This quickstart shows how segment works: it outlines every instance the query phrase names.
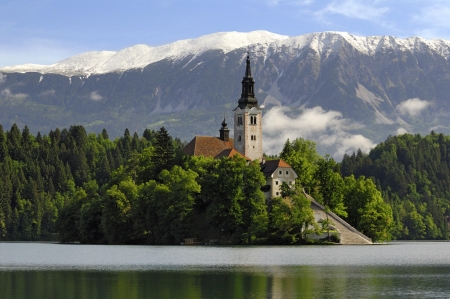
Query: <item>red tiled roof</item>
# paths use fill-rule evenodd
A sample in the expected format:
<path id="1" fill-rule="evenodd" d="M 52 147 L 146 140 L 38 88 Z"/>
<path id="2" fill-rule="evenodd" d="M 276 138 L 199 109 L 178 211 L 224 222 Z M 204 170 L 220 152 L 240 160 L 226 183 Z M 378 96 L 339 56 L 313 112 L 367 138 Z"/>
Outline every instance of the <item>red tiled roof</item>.
<path id="1" fill-rule="evenodd" d="M 263 163 L 261 163 L 261 170 L 264 174 L 266 177 L 271 175 L 279 168 L 291 168 L 291 166 L 284 161 L 280 159 L 276 160 L 270 160 L 266 161 Z"/>
<path id="2" fill-rule="evenodd" d="M 215 158 L 219 159 L 223 157 L 235 157 L 233 156 L 238 155 L 244 158 L 248 161 L 251 161 L 251 159 L 243 155 L 239 152 L 233 148 L 231 149 L 226 149 L 221 152 L 217 155 L 216 154 Z"/>
<path id="3" fill-rule="evenodd" d="M 184 153 L 188 155 L 196 156 L 215 157 L 223 151 L 229 149 L 233 149 L 233 138 L 229 138 L 229 141 L 222 141 L 219 137 L 207 136 L 195 136 L 192 141 L 187 144 L 183 150 Z"/>

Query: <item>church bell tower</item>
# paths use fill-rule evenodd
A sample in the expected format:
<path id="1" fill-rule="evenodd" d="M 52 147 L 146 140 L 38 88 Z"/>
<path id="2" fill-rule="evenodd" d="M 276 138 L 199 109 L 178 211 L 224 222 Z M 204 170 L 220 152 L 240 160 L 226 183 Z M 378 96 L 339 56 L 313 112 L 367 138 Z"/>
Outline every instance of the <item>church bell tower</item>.
<path id="1" fill-rule="evenodd" d="M 242 82 L 242 90 L 241 97 L 238 102 L 238 106 L 233 110 L 234 114 L 234 148 L 245 156 L 253 160 L 262 161 L 263 156 L 262 141 L 262 109 L 258 106 L 258 102 L 254 93 L 254 81 L 251 73 L 250 60 L 249 55 L 247 55 L 246 64 L 246 70 Z"/>

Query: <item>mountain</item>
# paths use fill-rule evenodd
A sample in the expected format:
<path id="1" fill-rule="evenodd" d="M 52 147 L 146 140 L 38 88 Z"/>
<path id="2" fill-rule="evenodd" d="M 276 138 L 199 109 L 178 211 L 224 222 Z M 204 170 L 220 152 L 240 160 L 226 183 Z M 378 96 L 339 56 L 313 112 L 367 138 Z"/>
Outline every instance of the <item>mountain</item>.
<path id="1" fill-rule="evenodd" d="M 156 129 L 163 125 L 173 135 L 189 141 L 194 135 L 217 135 L 224 113 L 232 127 L 232 112 L 240 96 L 242 79 L 247 51 L 250 55 L 258 100 L 264 107 L 264 150 L 272 154 L 278 152 L 287 138 L 302 137 L 315 140 L 323 150 L 341 158 L 343 153 L 360 148 L 366 151 L 388 136 L 406 132 L 426 134 L 433 130 L 449 134 L 450 68 L 448 61 L 450 54 L 450 40 L 428 40 L 418 37 L 401 39 L 389 36 L 362 37 L 340 32 L 313 33 L 295 37 L 279 35 L 264 31 L 256 31 L 248 33 L 229 32 L 213 34 L 156 47 L 137 45 L 117 52 L 109 51 L 83 53 L 48 66 L 38 65 L 25 65 L 0 68 L 0 122 L 6 128 L 15 122 L 21 126 L 28 125 L 31 130 L 46 133 L 53 128 L 81 124 L 94 133 L 106 128 L 111 136 L 121 135 L 125 129 L 141 132 L 146 128 Z"/>

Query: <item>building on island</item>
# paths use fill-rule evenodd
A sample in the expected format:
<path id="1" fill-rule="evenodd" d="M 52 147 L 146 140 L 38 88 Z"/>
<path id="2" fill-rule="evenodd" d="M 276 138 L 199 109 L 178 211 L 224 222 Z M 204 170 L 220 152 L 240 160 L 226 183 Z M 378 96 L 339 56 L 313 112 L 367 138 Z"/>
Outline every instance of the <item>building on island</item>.
<path id="1" fill-rule="evenodd" d="M 284 182 L 287 184 L 292 186 L 295 185 L 295 181 L 298 176 L 291 166 L 279 158 L 278 160 L 268 160 L 261 164 L 261 170 L 264 174 L 266 178 L 266 186 L 262 187 L 264 192 L 267 200 L 272 199 L 270 198 L 281 196 L 281 186 Z"/>
<path id="2" fill-rule="evenodd" d="M 234 116 L 234 138 L 229 137 L 229 131 L 225 118 L 219 131 L 219 137 L 211 136 L 195 136 L 186 146 L 182 151 L 187 155 L 211 157 L 218 158 L 238 155 L 243 157 L 249 161 L 258 160 L 261 164 L 261 171 L 265 174 L 266 180 L 266 185 L 263 189 L 266 199 L 270 199 L 281 194 L 280 188 L 283 181 L 294 184 L 297 177 L 295 172 L 287 163 L 282 160 L 273 160 L 265 161 L 263 157 L 262 134 L 262 109 L 259 105 L 254 93 L 254 86 L 255 82 L 252 76 L 249 56 L 247 56 L 245 74 L 242 81 L 242 92 L 237 107 L 233 110 Z"/>
<path id="3" fill-rule="evenodd" d="M 275 197 L 281 196 L 281 187 L 284 182 L 290 185 L 295 185 L 295 181 L 298 176 L 289 164 L 280 159 L 274 160 L 265 160 L 263 156 L 262 137 L 262 109 L 259 105 L 254 93 L 254 81 L 252 76 L 249 56 L 247 55 L 245 74 L 242 81 L 242 92 L 237 107 L 233 110 L 234 116 L 234 136 L 230 139 L 229 132 L 225 118 L 219 131 L 219 137 L 213 136 L 196 136 L 184 147 L 183 152 L 188 155 L 219 158 L 226 157 L 241 156 L 250 161 L 256 160 L 260 163 L 261 169 L 266 179 L 266 185 L 262 187 L 267 201 Z M 310 200 L 316 222 L 320 222 L 329 217 L 338 231 L 341 244 L 372 244 L 371 240 L 351 226 L 338 216 L 330 212 L 326 213 L 324 207 L 318 203 L 305 192 L 305 196 Z"/>

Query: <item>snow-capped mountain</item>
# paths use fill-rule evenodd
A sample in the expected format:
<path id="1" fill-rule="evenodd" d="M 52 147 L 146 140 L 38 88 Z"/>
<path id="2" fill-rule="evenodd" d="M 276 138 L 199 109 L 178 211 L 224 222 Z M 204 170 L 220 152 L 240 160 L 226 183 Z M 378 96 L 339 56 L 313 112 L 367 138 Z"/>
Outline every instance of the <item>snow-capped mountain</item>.
<path id="1" fill-rule="evenodd" d="M 90 52 L 80 54 L 66 59 L 51 65 L 40 65 L 32 64 L 22 65 L 0 68 L 0 71 L 9 72 L 33 72 L 58 74 L 70 76 L 75 75 L 104 74 L 104 73 L 125 71 L 131 69 L 136 69 L 143 68 L 151 64 L 165 59 L 169 59 L 175 62 L 180 61 L 187 57 L 195 57 L 209 50 L 221 50 L 225 54 L 231 51 L 251 45 L 258 44 L 266 48 L 275 41 L 288 39 L 289 37 L 272 33 L 265 31 L 254 31 L 249 33 L 231 32 L 224 32 L 208 35 L 193 39 L 182 40 L 157 47 L 153 47 L 145 45 L 136 45 L 116 52 L 112 51 Z"/>
<path id="2" fill-rule="evenodd" d="M 191 56 L 196 57 L 210 50 L 221 50 L 224 54 L 241 48 L 250 47 L 257 49 L 256 56 L 262 55 L 266 57 L 272 53 L 282 51 L 285 47 L 289 48 L 288 53 L 293 57 L 305 48 L 310 48 L 314 50 L 320 55 L 325 58 L 342 47 L 344 42 L 348 43 L 357 51 L 372 57 L 377 53 L 389 50 L 417 52 L 430 50 L 446 58 L 450 55 L 450 41 L 440 40 L 428 40 L 418 37 L 401 39 L 390 36 L 377 36 L 365 37 L 357 36 L 344 32 L 335 32 L 313 33 L 295 37 L 290 37 L 276 34 L 265 31 L 254 31 L 249 33 L 233 32 L 222 32 L 208 35 L 193 39 L 182 40 L 157 47 L 153 47 L 145 45 L 137 45 L 118 51 L 87 52 L 63 60 L 51 65 L 26 64 L 0 68 L 1 72 L 33 72 L 59 74 L 68 76 L 79 75 L 102 74 L 112 72 L 121 72 L 126 70 L 143 68 L 153 63 L 166 59 L 176 62 Z"/>
<path id="3" fill-rule="evenodd" d="M 13 123 L 27 124 L 33 129 L 47 132 L 56 126 L 67 127 L 74 123 L 83 123 L 89 130 L 98 131 L 105 127 L 113 136 L 122 133 L 125 127 L 138 131 L 163 125 L 174 135 L 188 140 L 195 134 L 215 135 L 225 112 L 229 117 L 240 95 L 240 81 L 243 76 L 245 57 L 250 53 L 259 103 L 264 104 L 268 118 L 279 112 L 273 120 L 282 124 L 284 119 L 292 135 L 280 134 L 285 137 L 301 136 L 325 143 L 340 137 L 350 140 L 382 141 L 386 136 L 408 131 L 425 133 L 434 130 L 450 133 L 449 109 L 450 95 L 450 40 L 428 40 L 418 37 L 401 39 L 389 36 L 362 37 L 340 32 L 313 33 L 295 37 L 278 35 L 263 30 L 247 33 L 230 32 L 213 34 L 156 47 L 137 45 L 117 52 L 109 51 L 83 53 L 48 66 L 26 65 L 0 68 L 0 121 L 5 127 Z M 275 140 L 282 128 L 274 125 L 272 120 L 265 131 Z M 310 111 L 316 111 L 314 121 L 303 121 Z M 324 126 L 311 127 L 311 123 Z"/>

